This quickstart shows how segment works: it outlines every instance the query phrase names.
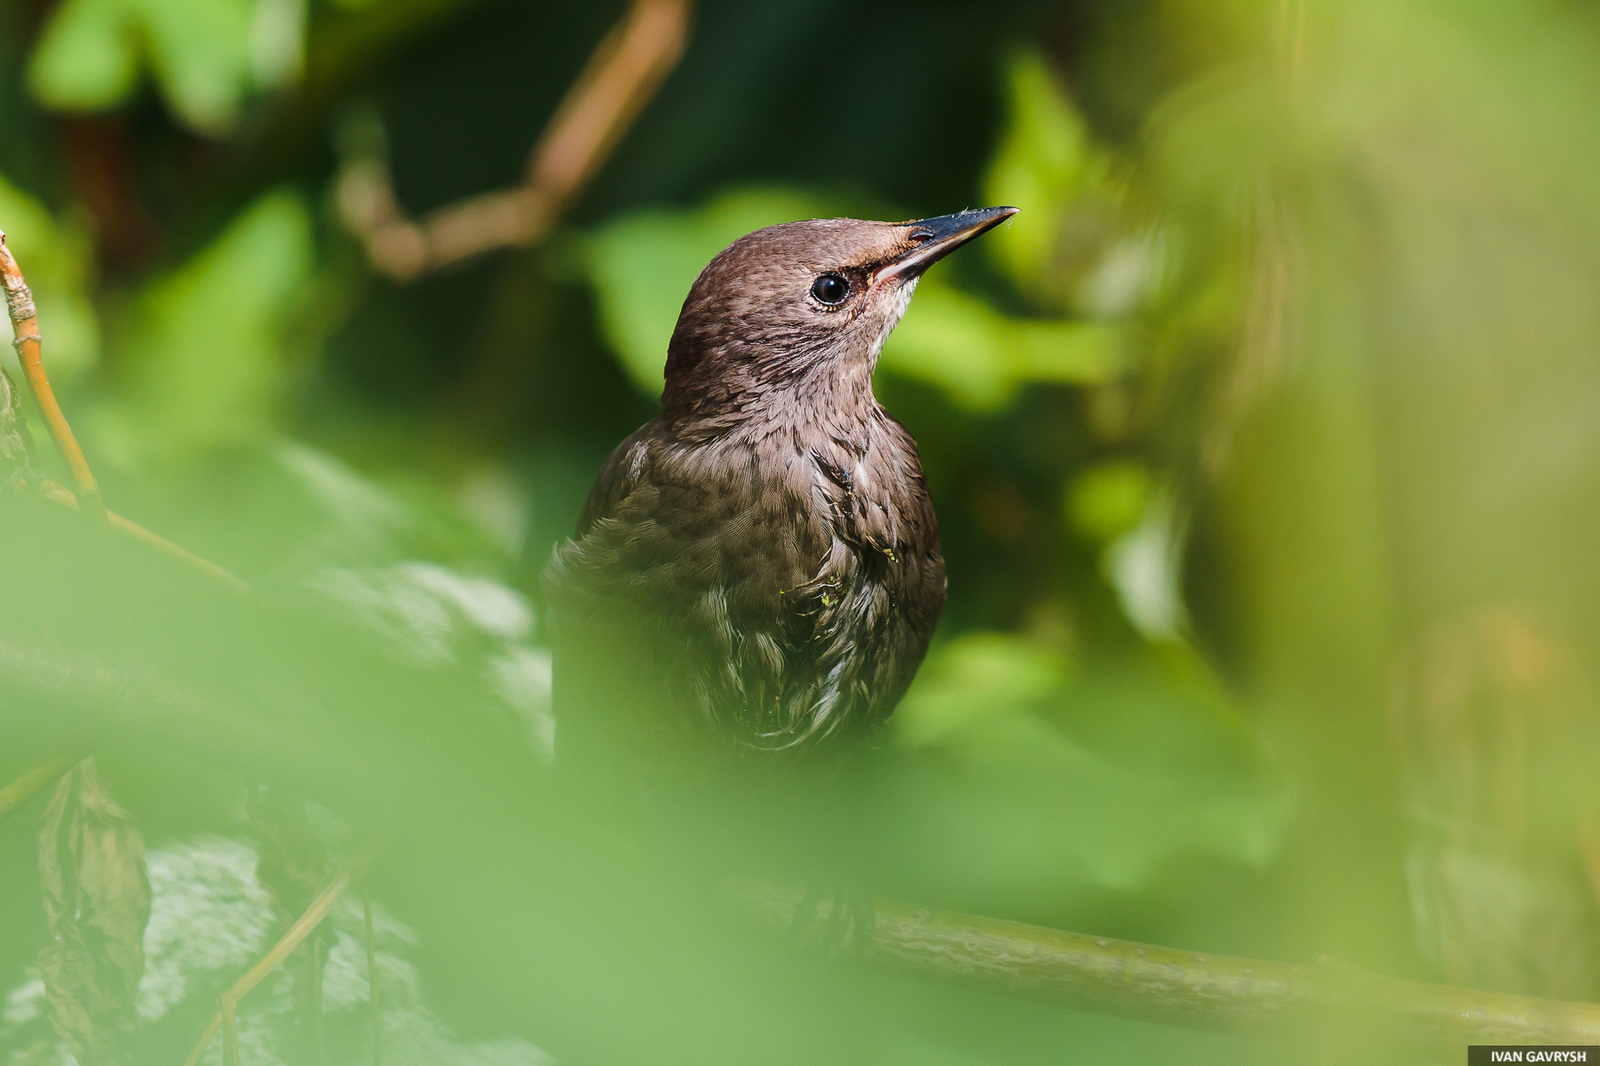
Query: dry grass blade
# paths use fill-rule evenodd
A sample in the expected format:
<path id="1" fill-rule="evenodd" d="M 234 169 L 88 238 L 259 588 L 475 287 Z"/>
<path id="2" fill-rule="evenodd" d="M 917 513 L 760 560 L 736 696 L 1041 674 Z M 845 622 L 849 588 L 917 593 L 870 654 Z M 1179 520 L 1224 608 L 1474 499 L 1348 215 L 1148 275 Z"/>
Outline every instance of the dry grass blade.
<path id="1" fill-rule="evenodd" d="M 231 987 L 223 994 L 221 1008 L 211 1021 L 184 1066 L 195 1066 L 219 1031 L 227 1027 L 225 1055 L 231 1054 L 233 1063 L 237 1061 L 237 1043 L 232 1024 L 234 1007 L 313 932 L 350 885 L 368 867 L 379 845 L 374 841 L 364 846 L 348 861 L 274 947 Z"/>
<path id="2" fill-rule="evenodd" d="M 0 790 L 0 822 L 12 814 L 36 794 L 67 771 L 77 760 L 71 757 L 60 757 L 51 760 L 26 773 Z"/>

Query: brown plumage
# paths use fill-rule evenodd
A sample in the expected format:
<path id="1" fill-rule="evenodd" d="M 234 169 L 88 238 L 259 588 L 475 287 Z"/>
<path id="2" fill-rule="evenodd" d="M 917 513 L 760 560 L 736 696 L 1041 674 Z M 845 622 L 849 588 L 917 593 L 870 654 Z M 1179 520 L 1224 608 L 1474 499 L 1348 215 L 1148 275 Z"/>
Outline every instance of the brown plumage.
<path id="1" fill-rule="evenodd" d="M 633 738 L 703 727 L 748 749 L 805 749 L 832 738 L 866 733 L 889 717 L 922 661 L 944 603 L 946 583 L 937 527 L 914 441 L 874 400 L 870 378 L 884 342 L 905 311 L 920 273 L 941 256 L 1016 212 L 994 207 L 899 225 L 839 218 L 772 226 L 741 238 L 711 261 L 691 288 L 669 346 L 661 414 L 617 446 L 594 486 L 574 537 L 558 547 L 543 572 L 556 648 L 556 701 L 562 735 L 596 717 L 625 721 Z"/>

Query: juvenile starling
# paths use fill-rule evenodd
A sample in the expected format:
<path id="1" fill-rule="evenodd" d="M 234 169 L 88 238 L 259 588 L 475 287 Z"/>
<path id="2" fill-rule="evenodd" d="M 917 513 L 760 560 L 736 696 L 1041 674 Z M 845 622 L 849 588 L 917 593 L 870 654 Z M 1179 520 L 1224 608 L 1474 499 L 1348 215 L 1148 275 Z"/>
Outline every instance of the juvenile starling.
<path id="1" fill-rule="evenodd" d="M 741 237 L 711 261 L 689 291 L 669 345 L 661 414 L 615 448 L 592 490 L 573 538 L 558 546 L 543 572 L 554 641 L 558 752 L 569 730 L 591 728 L 598 718 L 646 745 L 700 732 L 744 749 L 793 752 L 868 733 L 890 716 L 923 659 L 945 600 L 946 580 L 936 521 L 913 439 L 874 399 L 870 379 L 886 338 L 904 314 L 920 275 L 936 260 L 1017 212 L 1000 206 L 901 224 L 836 218 L 775 225 Z"/>

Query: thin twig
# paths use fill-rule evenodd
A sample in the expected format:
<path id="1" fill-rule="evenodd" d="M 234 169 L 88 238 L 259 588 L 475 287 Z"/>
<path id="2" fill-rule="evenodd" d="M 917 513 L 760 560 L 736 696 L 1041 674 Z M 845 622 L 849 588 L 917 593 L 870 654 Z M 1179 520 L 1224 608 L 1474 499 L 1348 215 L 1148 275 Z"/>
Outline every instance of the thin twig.
<path id="1" fill-rule="evenodd" d="M 14 346 L 22 369 L 55 443 L 71 470 L 77 495 L 86 511 L 103 522 L 107 518 L 94 475 L 56 399 L 44 369 L 35 303 L 18 264 L 6 243 L 4 233 L 0 231 L 0 281 L 5 291 L 9 316 L 13 324 Z"/>
<path id="2" fill-rule="evenodd" d="M 111 528 L 149 545 L 218 580 L 240 594 L 252 592 L 251 586 L 221 566 L 162 537 L 115 512 L 107 511 L 106 516 Z M 80 506 L 78 497 L 61 485 L 47 479 L 41 485 L 45 497 L 56 503 L 75 509 Z"/>
<path id="3" fill-rule="evenodd" d="M 543 238 L 580 189 L 590 180 L 682 55 L 690 12 L 690 0 L 633 0 L 622 20 L 601 43 L 548 122 L 533 150 L 522 186 L 473 196 L 438 210 L 419 222 L 410 218 L 398 202 L 386 164 L 378 159 L 361 160 L 346 167 L 339 181 L 339 202 L 348 227 L 363 241 L 374 268 L 402 282 L 497 248 L 532 245 Z"/>
<path id="4" fill-rule="evenodd" d="M 110 527 L 154 547 L 240 592 L 250 592 L 250 587 L 226 569 L 106 509 L 94 477 L 56 399 L 43 366 L 36 307 L 21 269 L 0 231 L 0 282 L 4 288 L 15 337 L 14 343 L 21 366 L 57 446 L 71 468 L 77 489 L 76 493 L 49 479 L 40 479 L 36 485 L 49 500 L 74 509 L 85 510 Z M 14 414 L 18 437 L 25 449 L 28 443 L 19 408 Z"/>
<path id="5" fill-rule="evenodd" d="M 1375 975 L 1338 965 L 1303 965 L 1208 954 L 1085 935 L 978 916 L 876 900 L 871 935 L 855 946 L 865 957 L 909 969 L 1101 1013 L 1198 1028 L 1267 1033 L 1327 1022 L 1375 1024 L 1414 1043 L 1436 1045 L 1515 1043 L 1600 1044 L 1600 1005 L 1502 994 Z M 826 928 L 828 915 L 797 926 L 793 917 L 806 898 L 802 892 L 765 884 L 745 883 L 730 888 L 735 899 L 775 927 Z"/>
<path id="6" fill-rule="evenodd" d="M 76 757 L 63 756 L 51 760 L 31 770 L 0 790 L 0 822 L 5 819 L 46 786 L 55 781 L 77 761 Z"/>
<path id="7" fill-rule="evenodd" d="M 220 1010 L 213 1017 L 184 1066 L 194 1066 L 219 1031 L 227 1026 L 231 1034 L 234 1007 L 313 932 L 356 877 L 360 876 L 376 854 L 378 844 L 375 840 L 362 847 L 334 877 L 277 944 L 253 967 L 222 995 Z M 229 1045 L 225 1043 L 225 1058 L 229 1053 Z M 237 1051 L 235 1042 L 232 1053 L 236 1059 Z"/>

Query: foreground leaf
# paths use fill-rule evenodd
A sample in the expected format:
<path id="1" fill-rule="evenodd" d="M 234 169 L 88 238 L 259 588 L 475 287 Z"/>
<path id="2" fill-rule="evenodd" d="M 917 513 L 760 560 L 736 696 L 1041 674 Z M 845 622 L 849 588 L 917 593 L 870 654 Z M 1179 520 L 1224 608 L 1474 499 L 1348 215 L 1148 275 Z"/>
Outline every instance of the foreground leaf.
<path id="1" fill-rule="evenodd" d="M 91 759 L 85 759 L 61 779 L 39 829 L 39 862 L 49 941 L 40 951 L 39 961 L 48 1000 L 51 1021 L 82 1066 L 128 1061 L 128 1036 L 138 1027 L 137 990 L 144 969 L 143 936 L 150 914 L 151 894 L 141 833 L 130 815 L 116 804 Z"/>

